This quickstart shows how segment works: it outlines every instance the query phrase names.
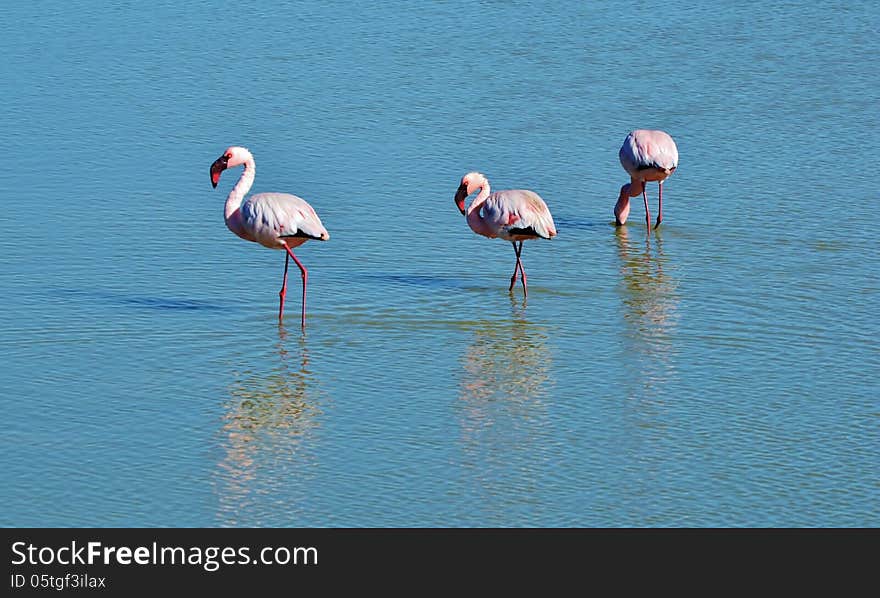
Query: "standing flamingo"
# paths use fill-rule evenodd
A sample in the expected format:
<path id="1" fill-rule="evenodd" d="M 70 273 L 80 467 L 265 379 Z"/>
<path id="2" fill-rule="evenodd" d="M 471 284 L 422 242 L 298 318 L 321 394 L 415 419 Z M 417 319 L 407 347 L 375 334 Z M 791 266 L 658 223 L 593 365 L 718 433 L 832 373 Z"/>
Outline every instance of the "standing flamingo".
<path id="1" fill-rule="evenodd" d="M 650 231 L 650 216 L 645 186 L 647 182 L 657 181 L 659 185 L 659 206 L 655 229 L 659 226 L 662 220 L 662 183 L 676 170 L 678 163 L 678 153 L 676 145 L 670 135 L 661 130 L 634 130 L 628 134 L 619 152 L 619 158 L 622 165 L 631 177 L 631 182 L 621 187 L 619 198 L 614 209 L 617 226 L 624 224 L 630 211 L 630 197 L 636 197 L 641 193 L 644 197 L 647 227 Z"/>
<path id="2" fill-rule="evenodd" d="M 527 278 L 521 260 L 522 244 L 524 240 L 539 238 L 550 239 L 558 234 L 548 207 L 539 195 L 529 190 L 504 190 L 490 193 L 490 185 L 485 176 L 478 172 L 469 172 L 462 177 L 460 185 L 455 195 L 455 202 L 471 229 L 476 233 L 489 238 L 499 238 L 512 242 L 516 256 L 516 263 L 509 289 L 512 293 L 517 279 L 517 273 L 521 271 L 524 294 L 527 296 Z M 480 193 L 465 210 L 465 199 L 479 188 Z"/>
<path id="3" fill-rule="evenodd" d="M 231 146 L 210 167 L 212 187 L 216 188 L 222 172 L 226 169 L 244 164 L 244 168 L 239 180 L 228 195 L 225 206 L 225 223 L 233 233 L 246 240 L 258 243 L 271 249 L 283 249 L 287 253 L 282 287 L 280 294 L 279 321 L 283 318 L 289 260 L 293 259 L 301 271 L 303 286 L 301 326 L 305 326 L 306 291 L 308 272 L 291 250 L 311 239 L 326 241 L 329 235 L 313 208 L 304 200 L 294 195 L 282 193 L 262 193 L 253 195 L 242 201 L 253 184 L 255 176 L 255 162 L 253 156 L 245 147 Z"/>

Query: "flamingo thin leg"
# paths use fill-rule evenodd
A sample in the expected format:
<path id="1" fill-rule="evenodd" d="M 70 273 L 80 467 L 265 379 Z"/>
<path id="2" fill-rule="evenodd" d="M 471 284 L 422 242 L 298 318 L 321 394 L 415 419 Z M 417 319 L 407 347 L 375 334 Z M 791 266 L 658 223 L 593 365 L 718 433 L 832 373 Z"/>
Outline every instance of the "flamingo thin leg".
<path id="1" fill-rule="evenodd" d="M 515 249 L 517 257 L 517 266 L 522 276 L 522 283 L 524 291 L 524 296 L 527 296 L 527 278 L 521 260 L 521 254 L 523 246 L 523 241 L 519 241 L 519 245 L 517 248 L 515 244 Z"/>
<path id="2" fill-rule="evenodd" d="M 279 313 L 279 320 L 283 320 L 283 312 L 286 294 L 287 277 L 288 273 L 289 260 L 289 256 L 286 256 L 285 265 L 282 288 L 279 293 L 280 300 Z"/>
<path id="3" fill-rule="evenodd" d="M 650 233 L 651 225 L 651 221 L 649 209 L 648 201 L 646 193 L 646 184 L 643 183 L 643 187 L 642 191 L 646 213 L 646 223 L 648 231 Z"/>
<path id="4" fill-rule="evenodd" d="M 517 256 L 517 261 L 515 265 L 515 269 L 510 282 L 509 292 L 512 292 L 517 280 L 517 277 L 520 266 L 519 255 L 519 251 L 517 250 L 517 246 L 515 240 L 512 243 L 514 249 Z"/>
<path id="5" fill-rule="evenodd" d="M 301 271 L 303 284 L 301 324 L 303 329 L 305 326 L 305 318 L 306 296 L 306 291 L 308 276 L 308 271 L 295 255 L 289 247 L 285 245 L 285 248 L 290 258 L 293 259 Z"/>
<path id="6" fill-rule="evenodd" d="M 660 224 L 662 220 L 662 180 L 659 184 L 659 191 L 658 189 L 659 200 L 658 215 L 655 226 L 655 230 Z"/>

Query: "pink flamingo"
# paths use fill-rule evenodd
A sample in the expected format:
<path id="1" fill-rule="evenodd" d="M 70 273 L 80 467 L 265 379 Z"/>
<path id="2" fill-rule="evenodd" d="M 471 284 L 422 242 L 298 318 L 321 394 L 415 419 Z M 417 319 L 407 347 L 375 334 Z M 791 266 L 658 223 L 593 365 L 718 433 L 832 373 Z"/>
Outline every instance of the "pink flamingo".
<path id="1" fill-rule="evenodd" d="M 226 169 L 244 164 L 244 168 L 239 180 L 228 195 L 225 206 L 225 221 L 228 228 L 239 237 L 262 245 L 271 249 L 283 249 L 287 253 L 282 287 L 280 294 L 279 321 L 283 318 L 289 260 L 293 259 L 301 271 L 303 286 L 301 326 L 305 326 L 306 291 L 308 272 L 291 250 L 311 239 L 326 241 L 329 235 L 313 208 L 304 200 L 294 195 L 282 193 L 262 193 L 253 195 L 243 200 L 253 184 L 255 176 L 255 160 L 247 148 L 231 146 L 210 167 L 212 187 L 216 188 L 222 172 Z"/>
<path id="2" fill-rule="evenodd" d="M 527 278 L 521 260 L 522 244 L 524 240 L 540 238 L 550 239 L 558 234 L 548 207 L 539 195 L 529 190 L 504 190 L 490 193 L 490 185 L 485 176 L 478 172 L 469 172 L 462 177 L 460 185 L 455 195 L 455 202 L 471 229 L 476 233 L 489 238 L 499 238 L 512 242 L 516 256 L 516 263 L 509 290 L 513 291 L 517 278 L 517 273 L 521 271 L 524 294 L 527 296 Z M 465 199 L 479 188 L 480 193 L 465 210 Z"/>
<path id="3" fill-rule="evenodd" d="M 662 183 L 676 170 L 678 163 L 678 151 L 673 139 L 666 132 L 658 130 L 634 130 L 628 134 L 619 152 L 619 158 L 622 165 L 631 177 L 631 182 L 621 187 L 619 198 L 614 209 L 617 226 L 625 224 L 630 210 L 630 197 L 636 197 L 641 193 L 644 198 L 647 226 L 650 231 L 650 216 L 645 186 L 647 182 L 656 181 L 659 185 L 659 206 L 655 229 L 659 226 L 662 220 Z"/>

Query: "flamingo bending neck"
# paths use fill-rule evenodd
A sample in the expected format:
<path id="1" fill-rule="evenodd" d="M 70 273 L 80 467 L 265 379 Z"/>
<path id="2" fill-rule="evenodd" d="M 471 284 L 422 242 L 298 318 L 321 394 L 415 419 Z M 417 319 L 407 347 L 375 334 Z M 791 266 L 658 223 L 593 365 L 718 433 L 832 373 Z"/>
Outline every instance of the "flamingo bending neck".
<path id="1" fill-rule="evenodd" d="M 469 179 L 467 192 L 469 194 L 479 188 L 480 192 L 467 208 L 466 215 L 466 220 L 470 228 L 478 234 L 492 238 L 496 237 L 494 230 L 489 224 L 484 221 L 480 214 L 480 209 L 490 195 L 491 191 L 490 184 L 483 174 L 475 173 L 467 175 Z"/>

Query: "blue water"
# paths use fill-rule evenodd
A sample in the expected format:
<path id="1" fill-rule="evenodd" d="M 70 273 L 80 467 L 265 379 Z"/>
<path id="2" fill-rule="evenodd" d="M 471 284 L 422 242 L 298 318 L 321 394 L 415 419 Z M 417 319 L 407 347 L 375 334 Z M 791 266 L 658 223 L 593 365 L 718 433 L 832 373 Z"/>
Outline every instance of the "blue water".
<path id="1" fill-rule="evenodd" d="M 158 0 L 150 3 L 11 2 L 0 20 L 3 154 L 0 281 L 1 525 L 13 526 L 880 526 L 880 323 L 880 224 L 874 166 L 880 127 L 880 13 L 875 2 L 694 3 L 610 2 L 361 3 L 245 1 L 212 6 Z M 312 202 L 332 236 L 328 243 L 309 242 L 296 252 L 310 270 L 307 333 L 298 329 L 299 277 L 292 277 L 285 325 L 275 317 L 284 255 L 238 239 L 223 226 L 223 202 L 238 173 L 230 170 L 212 191 L 207 167 L 232 143 L 250 147 L 257 161 L 256 191 L 290 191 Z M 478 169 L 498 188 L 531 188 L 543 196 L 555 216 L 559 237 L 524 244 L 530 296 L 506 292 L 514 256 L 509 244 L 473 235 L 451 201 L 463 173 Z M 680 167 L 664 186 L 664 226 L 648 235 L 638 199 L 626 227 L 614 228 L 612 209 L 625 176 L 616 152 L 632 128 L 664 128 L 679 143 Z"/>

